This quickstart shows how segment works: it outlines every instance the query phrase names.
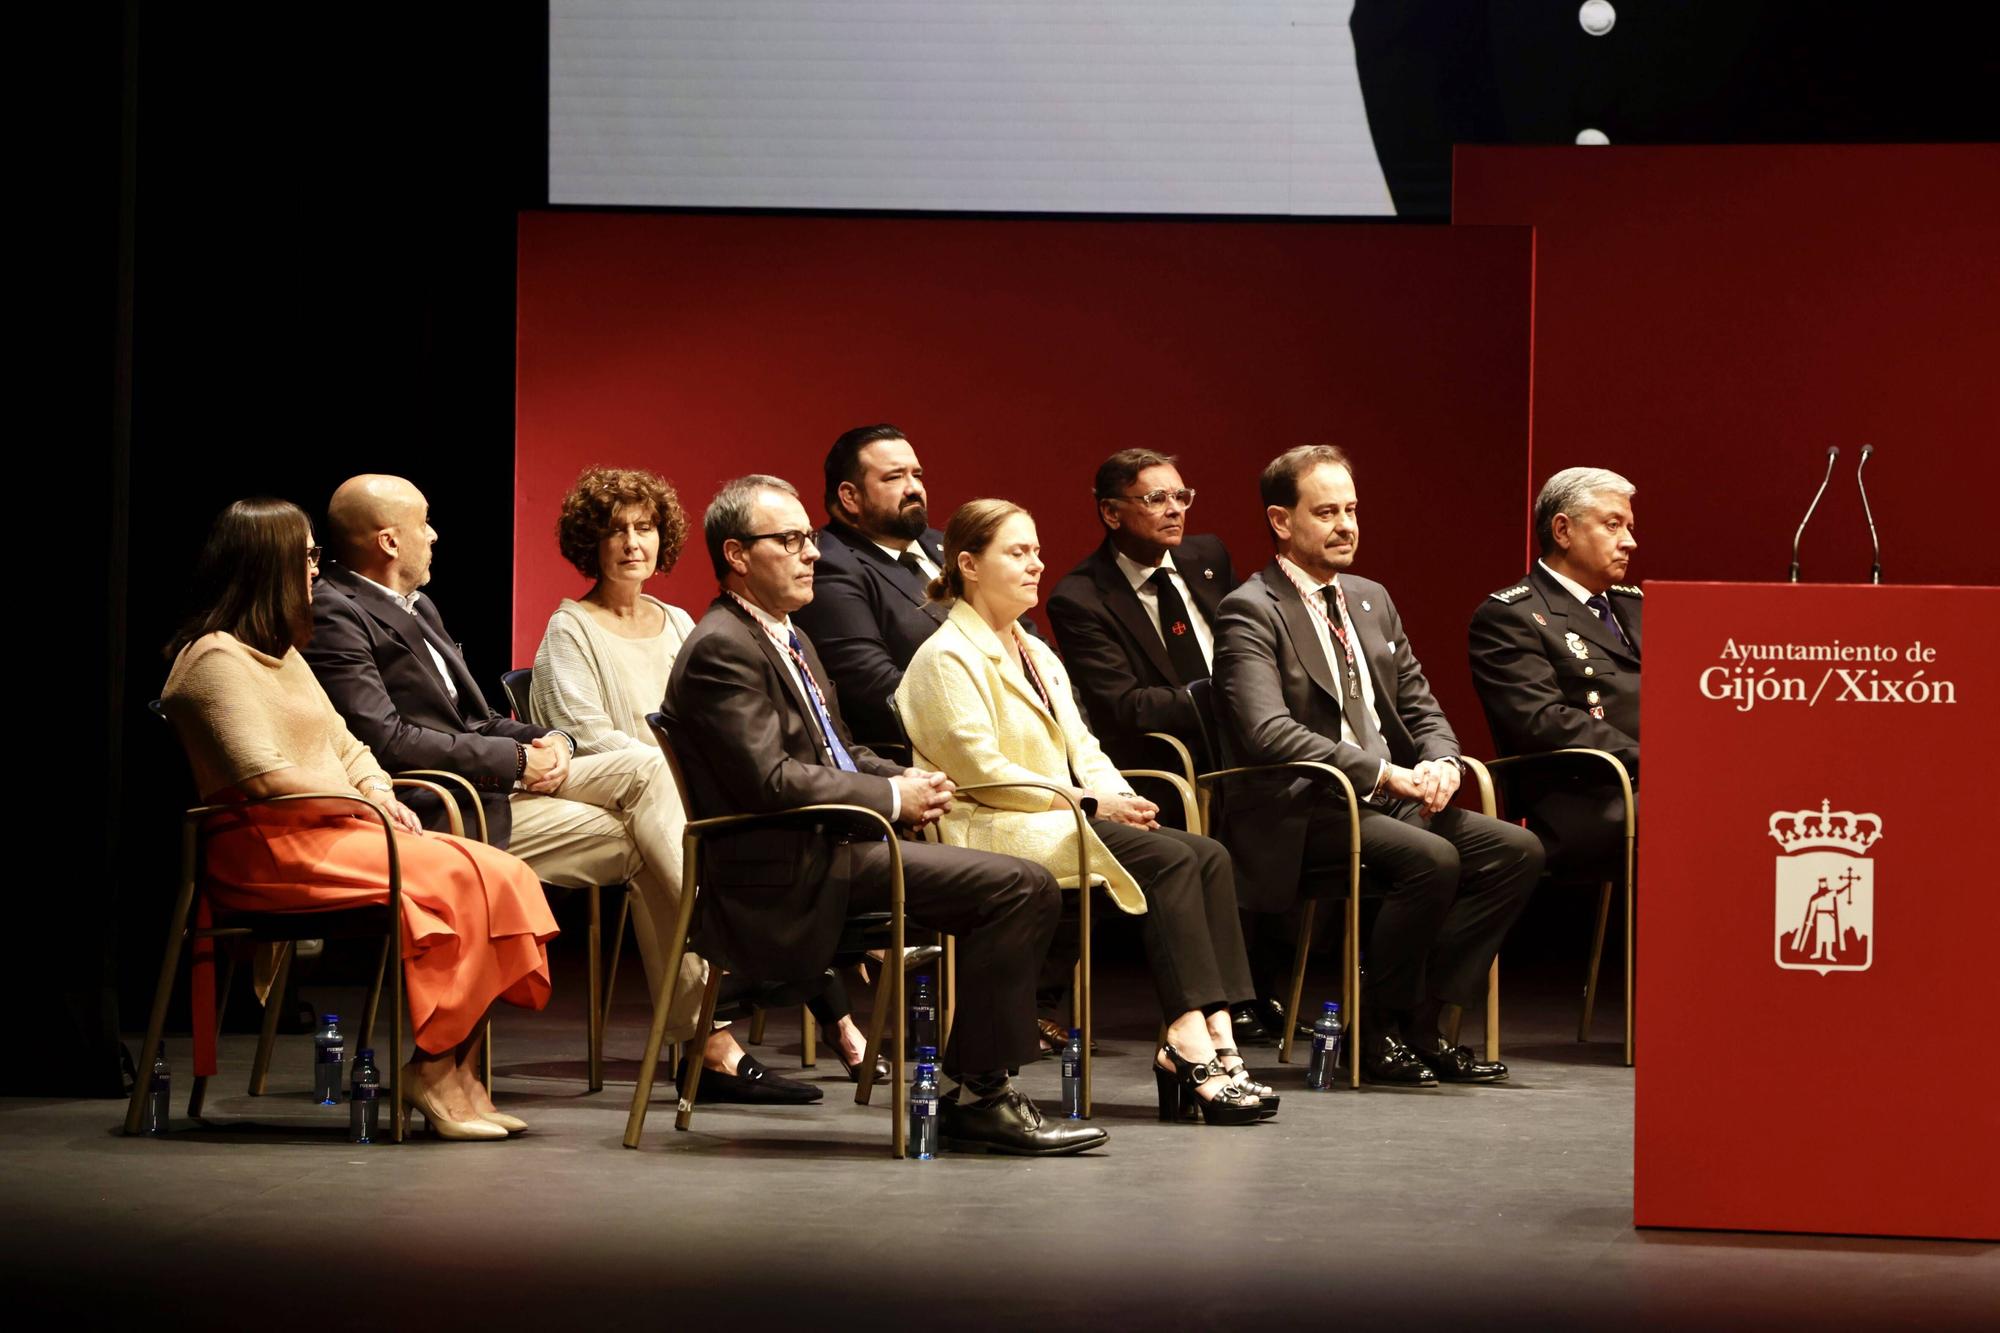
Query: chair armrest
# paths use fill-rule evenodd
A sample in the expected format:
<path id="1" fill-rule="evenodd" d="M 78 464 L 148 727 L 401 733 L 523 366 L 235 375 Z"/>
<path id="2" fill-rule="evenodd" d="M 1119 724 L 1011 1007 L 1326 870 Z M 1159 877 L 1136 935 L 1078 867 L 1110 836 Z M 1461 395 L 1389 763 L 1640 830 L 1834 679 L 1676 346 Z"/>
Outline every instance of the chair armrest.
<path id="1" fill-rule="evenodd" d="M 963 795 L 992 790 L 1013 790 L 1030 789 L 1047 791 L 1060 803 L 1069 806 L 1075 821 L 1078 843 L 1078 884 L 1087 901 L 1091 879 L 1089 867 L 1090 841 L 1087 835 L 1086 815 L 1082 803 L 1068 788 L 1054 783 L 1034 781 L 1014 781 L 977 784 L 956 787 L 953 795 Z"/>
<path id="2" fill-rule="evenodd" d="M 1458 762 L 1472 774 L 1478 792 L 1480 812 L 1489 817 L 1496 817 L 1497 809 L 1496 795 L 1490 768 L 1486 763 L 1472 757 L 1461 755 Z"/>
<path id="3" fill-rule="evenodd" d="M 685 827 L 686 837 L 697 839 L 724 831 L 747 832 L 762 828 L 792 827 L 801 824 L 839 825 L 868 837 L 880 835 L 895 839 L 894 825 L 881 814 L 864 806 L 832 803 L 790 807 L 785 810 L 717 816 L 688 821 Z"/>
<path id="4" fill-rule="evenodd" d="M 1146 732 L 1143 739 L 1159 744 L 1173 755 L 1173 763 L 1167 766 L 1177 769 L 1190 790 L 1194 787 L 1196 776 L 1196 766 L 1192 755 L 1185 743 L 1172 734 L 1160 732 Z"/>
<path id="5" fill-rule="evenodd" d="M 1120 775 L 1129 781 L 1138 778 L 1165 782 L 1174 788 L 1181 800 L 1187 831 L 1200 834 L 1196 795 L 1191 783 L 1179 774 L 1162 770 L 1142 769 L 1120 769 Z"/>
<path id="6" fill-rule="evenodd" d="M 194 807 L 186 810 L 183 817 L 184 841 L 188 858 L 185 869 L 191 876 L 194 871 L 195 846 L 202 833 L 201 824 L 219 815 L 241 813 L 255 808 L 304 801 L 340 802 L 354 805 L 382 826 L 386 842 L 386 863 L 391 920 L 400 920 L 400 866 L 394 826 L 384 811 L 374 803 L 352 792 L 318 792 L 314 793 L 290 793 Z"/>
<path id="7" fill-rule="evenodd" d="M 461 790 L 477 831 L 476 835 L 479 842 L 490 842 L 490 835 L 485 811 L 477 789 L 470 781 L 459 774 L 443 770 L 410 770 L 394 775 L 396 779 L 424 779 L 450 787 L 456 792 Z M 454 820 L 453 832 L 463 837 L 462 826 Z M 448 799 L 446 803 L 447 810 L 455 810 L 455 803 Z"/>
<path id="8" fill-rule="evenodd" d="M 1335 766 L 1319 761 L 1289 761 L 1278 763 L 1240 766 L 1213 771 L 1197 776 L 1197 790 L 1201 798 L 1204 829 L 1208 824 L 1208 806 L 1213 788 L 1225 780 L 1251 775 L 1294 772 L 1318 781 L 1329 781 L 1340 791 L 1348 815 L 1350 848 L 1358 875 L 1359 823 L 1360 801 L 1349 779 Z"/>
<path id="9" fill-rule="evenodd" d="M 1539 769 L 1553 769 L 1600 766 L 1608 766 L 1610 772 L 1604 776 L 1614 779 L 1620 790 L 1625 810 L 1626 836 L 1632 836 L 1636 826 L 1636 810 L 1632 784 L 1628 770 L 1616 756 L 1604 750 L 1585 747 L 1570 747 L 1538 754 L 1510 756 L 1487 761 L 1485 766 L 1493 775 L 1512 776 L 1525 776 Z"/>
<path id="10" fill-rule="evenodd" d="M 446 814 L 449 832 L 456 837 L 464 837 L 464 824 L 451 792 L 438 783 L 410 776 L 391 777 L 392 788 L 424 790 L 442 800 Z"/>

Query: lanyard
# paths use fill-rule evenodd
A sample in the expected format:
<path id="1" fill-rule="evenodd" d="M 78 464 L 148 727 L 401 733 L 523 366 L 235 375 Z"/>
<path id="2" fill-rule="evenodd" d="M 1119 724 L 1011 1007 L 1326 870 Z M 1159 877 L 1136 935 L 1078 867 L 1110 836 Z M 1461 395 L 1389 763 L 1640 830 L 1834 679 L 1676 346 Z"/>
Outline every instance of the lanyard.
<path id="1" fill-rule="evenodd" d="M 773 644 L 786 654 L 795 665 L 817 711 L 824 746 L 829 756 L 839 759 L 836 749 L 837 741 L 831 730 L 831 715 L 811 669 L 801 652 L 793 646 L 790 634 L 782 634 L 777 626 L 760 614 L 744 599 L 733 592 L 728 593 L 749 613 Z"/>
<path id="2" fill-rule="evenodd" d="M 1359 700 L 1359 679 L 1353 646 L 1345 625 L 1350 616 L 1342 589 L 1336 577 L 1331 584 L 1340 613 L 1339 621 L 1330 617 L 1325 608 L 1323 599 L 1316 590 L 1308 586 L 1288 561 L 1280 561 L 1280 565 L 1301 596 L 1310 613 L 1316 617 L 1339 643 L 1345 658 L 1347 695 L 1351 699 Z"/>
<path id="3" fill-rule="evenodd" d="M 1026 676 L 1047 710 L 1053 715 L 1052 697 L 1034 664 L 1022 633 L 1016 624 L 1012 630 Z"/>

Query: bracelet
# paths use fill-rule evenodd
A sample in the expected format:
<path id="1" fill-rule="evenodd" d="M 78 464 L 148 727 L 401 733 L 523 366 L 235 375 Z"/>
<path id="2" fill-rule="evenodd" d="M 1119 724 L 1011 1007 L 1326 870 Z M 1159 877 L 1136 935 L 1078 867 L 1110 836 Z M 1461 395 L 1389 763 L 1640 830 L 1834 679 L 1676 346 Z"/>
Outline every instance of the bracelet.
<path id="1" fill-rule="evenodd" d="M 517 766 L 514 780 L 517 784 L 524 778 L 527 761 L 527 747 L 517 740 Z"/>

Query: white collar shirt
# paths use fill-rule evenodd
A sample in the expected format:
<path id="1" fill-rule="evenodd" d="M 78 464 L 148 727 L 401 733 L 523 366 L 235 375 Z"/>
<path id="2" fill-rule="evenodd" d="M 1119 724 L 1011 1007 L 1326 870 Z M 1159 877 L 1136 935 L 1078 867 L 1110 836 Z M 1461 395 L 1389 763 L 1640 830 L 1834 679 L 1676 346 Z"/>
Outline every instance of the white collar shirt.
<path id="1" fill-rule="evenodd" d="M 924 576 L 928 580 L 937 578 L 940 572 L 938 566 L 929 558 L 920 541 L 912 540 L 906 549 L 907 553 L 913 555 Z M 879 542 L 873 543 L 893 562 L 900 563 L 904 552 Z"/>
<path id="2" fill-rule="evenodd" d="M 1588 607 L 1589 599 L 1593 594 L 1581 584 L 1554 570 L 1544 561 L 1537 560 L 1539 567 L 1559 584 L 1595 615 L 1595 609 Z"/>
<path id="3" fill-rule="evenodd" d="M 1192 628 L 1204 660 L 1213 669 L 1214 643 L 1213 631 L 1206 621 L 1185 580 L 1175 565 L 1171 551 L 1164 552 L 1159 566 L 1141 565 L 1114 547 L 1114 554 L 1117 566 L 1131 586 L 1154 629 L 1165 643 L 1165 633 L 1160 614 L 1158 589 L 1151 581 L 1156 572 L 1164 570 L 1187 608 Z"/>
<path id="4" fill-rule="evenodd" d="M 1381 733 L 1381 721 L 1368 664 L 1355 624 L 1339 599 L 1333 599 L 1334 608 L 1340 609 L 1348 638 L 1354 649 L 1353 669 L 1357 677 L 1362 700 L 1377 733 Z M 1330 632 L 1328 617 L 1312 614 L 1308 607 L 1308 617 L 1335 681 L 1343 680 L 1346 658 Z M 1288 568 L 1296 584 L 1303 587 L 1327 610 L 1328 601 L 1324 591 L 1335 586 L 1338 579 L 1320 584 L 1287 558 L 1279 558 Z M 1356 736 L 1343 707 L 1340 739 L 1345 743 L 1359 747 L 1361 743 Z"/>
<path id="5" fill-rule="evenodd" d="M 417 604 L 423 594 L 415 591 L 407 595 L 401 594 L 386 586 L 357 573 L 355 577 L 379 590 L 419 622 L 419 632 L 428 650 L 436 671 L 452 703 L 456 705 L 458 701 L 458 692 L 446 660 L 436 644 L 432 642 L 428 630 L 417 613 Z"/>

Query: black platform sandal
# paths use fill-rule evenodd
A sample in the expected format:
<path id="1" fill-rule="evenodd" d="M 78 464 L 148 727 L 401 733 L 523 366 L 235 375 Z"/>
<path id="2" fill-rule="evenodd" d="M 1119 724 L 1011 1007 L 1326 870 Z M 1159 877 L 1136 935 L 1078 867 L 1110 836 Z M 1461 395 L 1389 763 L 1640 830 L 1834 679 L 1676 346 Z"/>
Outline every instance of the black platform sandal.
<path id="1" fill-rule="evenodd" d="M 1167 1058 L 1174 1067 L 1172 1071 L 1160 1068 L 1157 1057 L 1154 1063 L 1160 1118 L 1164 1123 L 1187 1119 L 1217 1125 L 1255 1124 L 1267 1117 L 1258 1099 L 1244 1092 L 1216 1062 L 1192 1063 L 1181 1055 L 1170 1043 L 1160 1048 L 1159 1054 Z M 1197 1089 L 1204 1084 L 1217 1084 L 1209 1096 L 1202 1096 Z"/>
<path id="2" fill-rule="evenodd" d="M 1276 1090 L 1251 1078 L 1238 1050 L 1234 1048 L 1215 1047 L 1217 1063 L 1221 1065 L 1225 1076 L 1231 1078 L 1235 1085 L 1247 1094 L 1256 1098 L 1267 1115 L 1275 1115 L 1279 1108 L 1281 1099 Z M 1228 1061 L 1235 1061 L 1233 1068 L 1229 1065 Z"/>

